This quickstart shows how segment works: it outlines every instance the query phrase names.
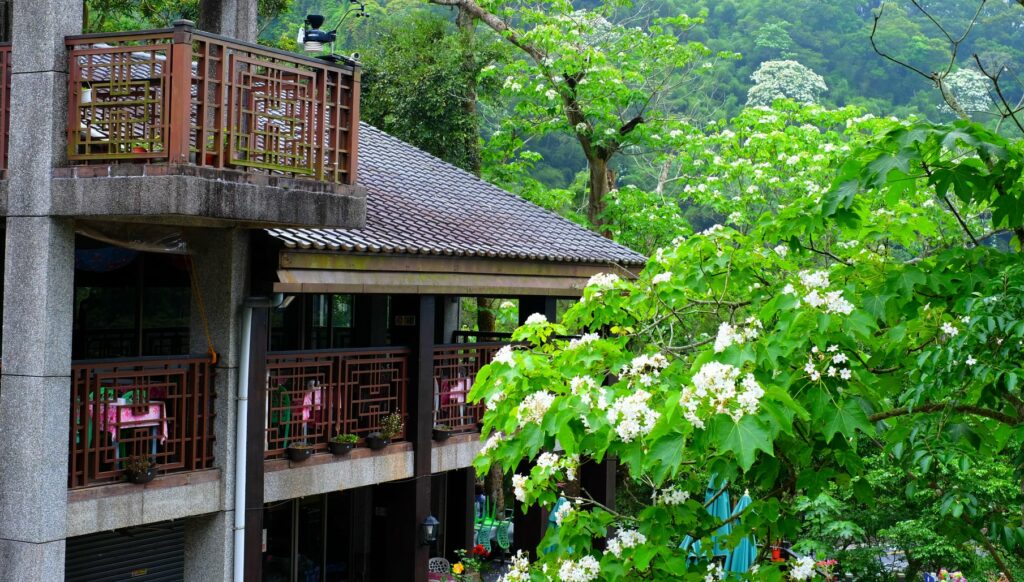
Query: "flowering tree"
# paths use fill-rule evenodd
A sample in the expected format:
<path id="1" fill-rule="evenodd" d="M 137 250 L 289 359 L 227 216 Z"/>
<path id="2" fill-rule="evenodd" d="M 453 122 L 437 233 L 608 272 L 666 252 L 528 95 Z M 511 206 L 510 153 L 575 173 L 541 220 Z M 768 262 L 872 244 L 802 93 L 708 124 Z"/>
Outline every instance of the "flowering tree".
<path id="1" fill-rule="evenodd" d="M 821 94 L 827 90 L 824 79 L 814 71 L 794 60 L 773 60 L 763 62 L 751 76 L 755 84 L 748 90 L 747 106 L 761 106 L 770 105 L 775 99 L 788 98 L 801 103 L 810 104 L 816 103 Z"/>
<path id="2" fill-rule="evenodd" d="M 870 144 L 853 148 L 830 186 L 819 192 L 781 191 L 773 212 L 744 217 L 741 228 L 719 224 L 658 251 L 634 281 L 611 274 L 596 276 L 560 325 L 535 316 L 515 333 L 516 346 L 504 349 L 479 375 L 471 396 L 486 403 L 484 450 L 475 467 L 484 472 L 495 461 L 508 468 L 533 460 L 531 471 L 512 476 L 516 497 L 524 504 L 552 505 L 561 493 L 556 483 L 574 479 L 580 463 L 612 456 L 649 500 L 638 512 L 621 513 L 579 495 L 563 506 L 541 546 L 550 549 L 531 564 L 519 556 L 506 580 L 700 580 L 725 576 L 708 558 L 723 520 L 708 513 L 700 496 L 710 471 L 755 498 L 717 544 L 728 547 L 752 532 L 761 539 L 796 536 L 801 525 L 796 496 L 814 496 L 830 486 L 848 490 L 862 502 L 874 499 L 861 451 L 876 446 L 909 476 L 927 474 L 934 465 L 968 466 L 1020 448 L 1024 410 L 1020 384 L 1024 336 L 1024 265 L 1003 239 L 1024 224 L 1023 148 L 970 123 L 947 126 L 890 123 Z M 1020 492 L 1007 504 L 982 503 L 962 489 L 941 490 L 925 481 L 946 516 L 998 561 L 1023 538 Z M 795 580 L 817 577 L 813 559 L 807 557 L 785 575 Z M 679 547 L 686 536 L 703 541 L 704 554 Z M 781 579 L 784 573 L 763 565 L 756 579 Z"/>
<path id="3" fill-rule="evenodd" d="M 947 77 L 945 81 L 949 87 L 949 89 L 965 111 L 969 113 L 987 113 L 993 109 L 994 103 L 990 95 L 991 85 L 989 79 L 975 69 L 963 68 L 954 72 Z M 944 102 L 940 107 L 942 111 L 953 114 L 953 110 Z"/>
<path id="4" fill-rule="evenodd" d="M 696 88 L 711 66 L 712 52 L 699 42 L 685 40 L 689 32 L 701 20 L 684 15 L 656 19 L 644 28 L 614 21 L 613 14 L 624 4 L 615 2 L 600 3 L 594 10 L 576 10 L 571 3 L 558 0 L 544 0 L 538 3 L 461 0 L 429 0 L 438 5 L 455 6 L 482 22 L 520 50 L 525 57 L 489 71 L 491 75 L 503 77 L 505 96 L 515 104 L 515 115 L 507 116 L 500 131 L 512 136 L 511 141 L 498 141 L 496 145 L 520 145 L 516 140 L 521 135 L 543 135 L 554 132 L 571 135 L 578 143 L 589 167 L 587 219 L 599 229 L 604 223 L 605 197 L 616 185 L 616 176 L 610 162 L 621 152 L 630 147 L 653 147 L 661 136 L 671 130 L 677 116 L 669 115 L 666 102 L 681 87 Z"/>

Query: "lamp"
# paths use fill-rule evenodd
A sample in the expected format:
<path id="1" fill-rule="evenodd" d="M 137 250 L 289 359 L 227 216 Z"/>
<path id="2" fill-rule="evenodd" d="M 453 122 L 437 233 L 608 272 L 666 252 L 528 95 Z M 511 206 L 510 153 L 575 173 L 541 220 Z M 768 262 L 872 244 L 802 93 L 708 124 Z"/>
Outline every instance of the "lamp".
<path id="1" fill-rule="evenodd" d="M 358 0 L 351 0 L 352 7 L 347 10 L 333 29 L 328 31 L 320 30 L 325 21 L 324 15 L 314 14 L 307 15 L 304 26 L 299 29 L 296 40 L 306 52 L 317 54 L 323 52 L 325 44 L 333 44 L 337 37 L 337 31 L 348 16 L 354 13 L 356 18 L 362 17 L 366 18 L 370 17 L 365 10 L 365 4 Z"/>
<path id="2" fill-rule="evenodd" d="M 432 515 L 428 515 L 421 524 L 422 541 L 423 545 L 429 545 L 437 541 L 440 523 L 439 520 Z"/>

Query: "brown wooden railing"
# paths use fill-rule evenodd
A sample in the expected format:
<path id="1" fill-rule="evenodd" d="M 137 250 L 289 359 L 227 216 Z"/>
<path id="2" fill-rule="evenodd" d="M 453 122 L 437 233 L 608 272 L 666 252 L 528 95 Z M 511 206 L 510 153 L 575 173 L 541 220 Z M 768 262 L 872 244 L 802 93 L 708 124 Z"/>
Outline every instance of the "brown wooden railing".
<path id="1" fill-rule="evenodd" d="M 6 173 L 8 166 L 10 114 L 11 94 L 11 76 L 12 72 L 11 59 L 11 43 L 0 43 L 0 171 Z"/>
<path id="2" fill-rule="evenodd" d="M 385 416 L 397 411 L 407 418 L 406 400 L 409 383 L 409 350 L 405 348 L 371 348 L 309 352 L 272 353 L 267 355 L 267 414 L 266 459 L 280 458 L 290 443 L 304 442 L 319 450 L 325 449 L 329 439 L 338 434 L 348 433 L 363 437 L 379 429 Z M 405 440 L 404 432 L 393 440 Z"/>
<path id="3" fill-rule="evenodd" d="M 212 362 L 207 358 L 144 358 L 128 360 L 104 360 L 75 362 L 72 366 L 70 433 L 69 487 L 74 488 L 122 480 L 125 461 L 143 456 L 154 460 L 159 474 L 204 469 L 212 467 L 213 413 Z"/>
<path id="4" fill-rule="evenodd" d="M 454 433 L 478 431 L 477 425 L 482 417 L 483 405 L 468 403 L 468 394 L 479 370 L 491 361 L 495 352 L 505 344 L 499 343 L 474 343 L 466 344 L 438 345 L 434 350 L 434 423 L 448 425 Z"/>
<path id="5" fill-rule="evenodd" d="M 340 65 L 197 31 L 187 24 L 171 29 L 68 37 L 70 90 L 69 97 L 68 154 L 73 163 L 162 162 L 264 172 L 339 184 L 352 184 L 355 180 L 358 133 L 359 69 L 355 66 Z"/>

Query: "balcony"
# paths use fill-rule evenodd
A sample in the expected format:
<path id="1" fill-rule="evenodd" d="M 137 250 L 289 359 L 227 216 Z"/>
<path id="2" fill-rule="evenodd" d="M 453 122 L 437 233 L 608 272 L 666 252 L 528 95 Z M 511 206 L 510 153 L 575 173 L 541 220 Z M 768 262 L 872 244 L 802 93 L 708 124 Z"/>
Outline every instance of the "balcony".
<path id="1" fill-rule="evenodd" d="M 212 467 L 213 419 L 212 362 L 207 358 L 180 357 L 101 360 L 74 363 L 72 367 L 69 463 L 69 489 L 117 482 L 124 479 L 124 466 L 129 459 L 143 457 L 155 460 L 158 475 L 206 469 Z"/>
<path id="2" fill-rule="evenodd" d="M 469 404 L 468 395 L 477 374 L 481 368 L 492 360 L 494 355 L 504 344 L 498 343 L 475 343 L 473 344 L 455 344 L 436 346 L 434 352 L 434 425 L 448 425 L 453 433 L 478 432 L 484 409 L 483 404 Z"/>
<path id="3" fill-rule="evenodd" d="M 267 382 L 266 459 L 282 458 L 289 444 L 303 442 L 313 446 L 315 453 L 326 450 L 329 439 L 338 434 L 354 434 L 362 438 L 379 429 L 384 418 L 395 411 L 407 418 L 406 401 L 409 383 L 409 365 L 410 351 L 406 348 L 371 348 L 309 352 L 274 353 L 267 356 Z M 404 432 L 393 441 L 405 440 Z"/>
<path id="4" fill-rule="evenodd" d="M 53 214 L 75 217 L 148 216 L 172 223 L 254 227 L 293 226 L 360 228 L 365 222 L 365 188 L 356 185 L 360 73 L 358 65 L 332 63 L 195 30 L 183 20 L 171 29 L 67 36 L 69 71 L 67 154 L 70 166 L 54 169 Z M 10 45 L 0 45 L 0 156 L 6 176 L 10 94 Z"/>

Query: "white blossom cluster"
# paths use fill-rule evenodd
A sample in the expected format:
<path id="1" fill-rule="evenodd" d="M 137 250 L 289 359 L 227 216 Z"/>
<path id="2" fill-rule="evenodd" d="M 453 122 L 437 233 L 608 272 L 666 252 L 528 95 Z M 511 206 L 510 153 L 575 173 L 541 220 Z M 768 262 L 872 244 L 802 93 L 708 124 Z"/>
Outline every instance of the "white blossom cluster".
<path id="1" fill-rule="evenodd" d="M 652 278 L 652 284 L 656 285 L 667 282 L 671 280 L 671 272 L 663 272 L 656 275 Z"/>
<path id="2" fill-rule="evenodd" d="M 576 376 L 570 380 L 571 393 L 575 396 L 579 397 L 584 404 L 588 406 L 593 406 L 593 394 L 599 387 L 596 381 L 592 378 L 588 376 Z"/>
<path id="3" fill-rule="evenodd" d="M 556 395 L 546 391 L 541 391 L 529 394 L 525 397 L 520 405 L 518 413 L 519 419 L 519 426 L 522 427 L 532 423 L 540 423 L 550 408 Z"/>
<path id="4" fill-rule="evenodd" d="M 849 315 L 854 309 L 854 305 L 844 298 L 842 290 L 826 291 L 830 285 L 829 276 L 826 271 L 806 271 L 799 272 L 800 283 L 806 291 L 802 300 L 813 308 L 822 309 L 825 313 Z M 791 284 L 787 284 L 783 290 L 783 294 L 796 295 L 798 290 Z"/>
<path id="5" fill-rule="evenodd" d="M 607 541 L 605 553 L 612 553 L 616 558 L 620 558 L 623 550 L 637 547 L 647 542 L 646 536 L 637 530 L 633 529 L 619 530 L 615 535 Z"/>
<path id="6" fill-rule="evenodd" d="M 814 559 L 808 556 L 805 556 L 798 559 L 793 567 L 790 571 L 790 577 L 794 580 L 811 580 L 815 575 L 814 565 L 815 565 Z"/>
<path id="7" fill-rule="evenodd" d="M 566 518 L 576 510 L 576 506 L 572 503 L 566 502 L 558 506 L 558 508 L 554 511 L 553 515 L 556 525 L 561 526 Z"/>
<path id="8" fill-rule="evenodd" d="M 544 324 L 549 323 L 545 315 L 540 313 L 533 313 L 525 320 L 525 325 L 533 325 Z"/>
<path id="9" fill-rule="evenodd" d="M 951 338 L 956 336 L 959 334 L 959 330 L 956 326 L 949 322 L 943 322 L 940 327 L 942 333 Z"/>
<path id="10" fill-rule="evenodd" d="M 660 490 L 654 494 L 654 504 L 662 504 L 671 506 L 680 505 L 686 502 L 690 497 L 690 492 L 676 487 L 672 487 Z"/>
<path id="11" fill-rule="evenodd" d="M 569 343 L 566 349 L 569 350 L 574 350 L 600 339 L 598 333 L 586 333 L 577 338 L 573 338 Z"/>
<path id="12" fill-rule="evenodd" d="M 512 309 L 516 307 L 516 304 L 511 301 L 506 300 L 506 301 L 501 302 L 499 306 L 499 309 L 506 310 Z"/>
<path id="13" fill-rule="evenodd" d="M 526 502 L 526 493 L 525 486 L 529 480 L 527 476 L 522 474 L 514 474 L 512 477 L 512 482 L 514 495 L 519 502 Z"/>
<path id="14" fill-rule="evenodd" d="M 511 558 L 511 563 L 508 571 L 500 578 L 499 582 L 529 582 L 530 578 L 529 563 L 528 555 L 521 550 L 517 550 L 516 555 Z"/>
<path id="15" fill-rule="evenodd" d="M 744 344 L 746 342 L 755 340 L 759 335 L 763 327 L 762 323 L 755 317 L 751 316 L 745 320 L 744 324 L 734 326 L 728 322 L 722 322 L 719 327 L 718 332 L 714 346 L 714 352 L 720 353 L 732 345 Z"/>
<path id="16" fill-rule="evenodd" d="M 722 565 L 716 562 L 712 562 L 708 564 L 704 582 L 714 582 L 725 579 L 726 575 Z"/>
<path id="17" fill-rule="evenodd" d="M 598 561 L 592 556 L 587 556 L 581 557 L 578 561 L 570 560 L 566 560 L 561 563 L 558 574 L 559 578 L 562 582 L 590 582 L 598 579 L 600 572 L 600 566 Z"/>
<path id="18" fill-rule="evenodd" d="M 611 289 L 620 279 L 619 275 L 608 273 L 597 273 L 588 280 L 587 287 L 594 287 L 600 290 L 604 290 Z"/>
<path id="19" fill-rule="evenodd" d="M 509 345 L 505 345 L 498 350 L 493 356 L 492 361 L 513 367 L 515 366 L 515 362 L 512 351 L 512 347 Z"/>
<path id="20" fill-rule="evenodd" d="M 658 352 L 652 355 L 642 354 L 633 358 L 630 364 L 624 365 L 621 369 L 621 375 L 636 379 L 640 384 L 646 387 L 651 386 L 656 378 L 660 375 L 661 371 L 669 365 L 667 358 Z"/>
<path id="21" fill-rule="evenodd" d="M 504 435 L 500 432 L 495 432 L 488 437 L 478 454 L 482 456 L 488 455 L 496 449 L 502 440 L 504 440 Z"/>
<path id="22" fill-rule="evenodd" d="M 852 374 L 849 365 L 849 357 L 840 351 L 838 345 L 830 345 L 824 354 L 817 346 L 811 347 L 811 352 L 808 357 L 808 362 L 804 365 L 804 370 L 812 381 L 820 381 L 822 377 L 837 378 L 844 380 L 851 380 Z"/>
<path id="23" fill-rule="evenodd" d="M 684 418 L 698 428 L 705 428 L 703 415 L 723 413 L 738 421 L 743 415 L 756 413 L 760 400 L 765 392 L 753 375 L 748 373 L 741 378 L 741 370 L 735 366 L 712 361 L 704 364 L 692 379 L 692 384 L 684 387 L 680 400 Z"/>
<path id="24" fill-rule="evenodd" d="M 772 60 L 763 62 L 751 76 L 755 84 L 748 91 L 748 106 L 769 106 L 778 98 L 790 98 L 798 102 L 810 104 L 816 103 L 821 94 L 828 89 L 822 77 L 809 68 L 794 60 Z"/>
<path id="25" fill-rule="evenodd" d="M 652 395 L 643 389 L 638 389 L 627 396 L 617 399 L 609 405 L 607 412 L 608 422 L 612 424 L 617 434 L 622 441 L 628 443 L 651 432 L 661 413 L 652 409 L 648 403 Z"/>

